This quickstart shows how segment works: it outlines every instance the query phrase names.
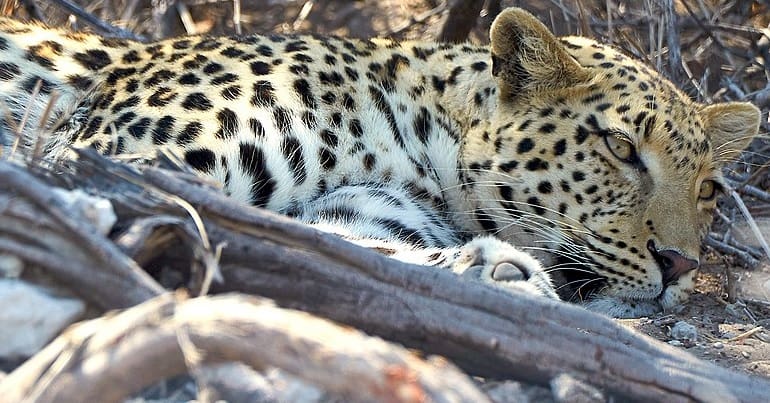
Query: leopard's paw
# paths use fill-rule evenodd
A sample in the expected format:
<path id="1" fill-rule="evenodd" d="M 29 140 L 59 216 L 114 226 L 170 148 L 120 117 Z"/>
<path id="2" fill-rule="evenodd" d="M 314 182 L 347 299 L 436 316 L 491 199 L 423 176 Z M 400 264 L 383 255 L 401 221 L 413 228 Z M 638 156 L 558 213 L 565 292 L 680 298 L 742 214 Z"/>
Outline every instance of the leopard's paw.
<path id="1" fill-rule="evenodd" d="M 463 277 L 491 284 L 499 287 L 527 292 L 553 299 L 559 299 L 549 277 L 535 258 L 527 253 L 521 251 L 509 244 L 492 237 L 482 237 L 473 240 L 462 247 L 457 257 L 451 265 L 452 270 Z"/>

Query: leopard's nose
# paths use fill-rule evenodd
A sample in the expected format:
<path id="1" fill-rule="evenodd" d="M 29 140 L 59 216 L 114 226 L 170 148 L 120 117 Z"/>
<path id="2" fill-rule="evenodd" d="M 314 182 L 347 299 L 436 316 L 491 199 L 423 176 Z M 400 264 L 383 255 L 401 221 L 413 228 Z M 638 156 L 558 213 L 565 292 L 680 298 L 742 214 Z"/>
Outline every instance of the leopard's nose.
<path id="1" fill-rule="evenodd" d="M 663 284 L 667 285 L 675 281 L 685 274 L 695 269 L 699 266 L 698 260 L 692 259 L 685 256 L 679 252 L 673 249 L 658 249 L 653 241 L 649 240 L 647 244 L 647 248 L 650 252 L 657 263 L 663 275 Z"/>

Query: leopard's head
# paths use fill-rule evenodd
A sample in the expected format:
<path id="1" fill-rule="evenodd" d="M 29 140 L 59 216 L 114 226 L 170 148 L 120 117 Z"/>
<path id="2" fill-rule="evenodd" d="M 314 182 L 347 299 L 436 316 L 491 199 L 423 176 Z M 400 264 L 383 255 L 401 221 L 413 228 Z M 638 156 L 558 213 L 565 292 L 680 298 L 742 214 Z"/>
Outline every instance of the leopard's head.
<path id="1" fill-rule="evenodd" d="M 580 37 L 557 38 L 531 14 L 518 9 L 509 9 L 500 14 L 491 28 L 492 73 L 496 79 L 498 99 L 487 136 L 470 138 L 464 146 L 464 163 L 471 168 L 467 182 L 477 207 L 475 216 L 481 226 L 518 246 L 528 247 L 549 269 L 563 298 L 585 302 L 590 308 L 616 316 L 639 316 L 681 303 L 688 298 L 699 261 L 700 243 L 711 221 L 717 198 L 726 188 L 720 171 L 724 163 L 734 158 L 757 135 L 760 113 L 752 104 L 739 102 L 704 105 L 692 101 L 658 72 L 611 47 Z"/>

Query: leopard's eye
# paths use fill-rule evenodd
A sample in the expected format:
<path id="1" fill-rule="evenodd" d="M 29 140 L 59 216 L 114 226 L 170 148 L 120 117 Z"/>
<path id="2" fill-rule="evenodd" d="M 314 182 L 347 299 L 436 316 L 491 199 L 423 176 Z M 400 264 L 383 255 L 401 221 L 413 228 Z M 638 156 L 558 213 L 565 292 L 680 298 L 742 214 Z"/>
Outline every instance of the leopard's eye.
<path id="1" fill-rule="evenodd" d="M 717 192 L 719 189 L 719 185 L 715 181 L 711 180 L 704 180 L 700 185 L 699 196 L 698 196 L 700 200 L 708 201 L 713 200 L 716 196 Z"/>
<path id="2" fill-rule="evenodd" d="M 636 152 L 634 145 L 623 135 L 614 133 L 609 133 L 604 137 L 606 145 L 615 157 L 622 161 L 630 163 L 636 162 L 638 158 Z"/>

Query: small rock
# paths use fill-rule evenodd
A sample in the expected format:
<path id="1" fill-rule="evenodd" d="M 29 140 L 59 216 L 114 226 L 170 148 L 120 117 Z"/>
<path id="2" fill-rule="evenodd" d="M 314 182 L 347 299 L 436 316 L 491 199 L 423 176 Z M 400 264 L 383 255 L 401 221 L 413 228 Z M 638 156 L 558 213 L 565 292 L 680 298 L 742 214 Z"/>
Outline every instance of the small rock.
<path id="1" fill-rule="evenodd" d="M 720 349 L 724 348 L 724 344 L 721 342 L 716 342 L 712 344 L 712 347 L 716 349 Z"/>
<path id="2" fill-rule="evenodd" d="M 7 359 L 15 359 L 28 357 L 36 353 L 41 349 L 64 328 L 74 322 L 81 316 L 85 309 L 84 303 L 78 300 L 51 296 L 44 288 L 19 280 L 1 279 L 0 284 L 0 315 L 0 358 Z"/>
<path id="3" fill-rule="evenodd" d="M 673 345 L 671 346 L 679 347 L 683 346 L 683 343 L 681 341 L 677 340 L 672 340 L 668 341 L 668 344 Z"/>
<path id="4" fill-rule="evenodd" d="M 749 358 L 750 356 L 750 354 L 746 351 L 741 351 L 741 355 L 745 358 Z"/>
<path id="5" fill-rule="evenodd" d="M 526 384 L 513 381 L 493 381 L 491 382 L 485 382 L 481 385 L 481 389 L 487 394 L 492 402 L 497 403 L 554 403 L 553 397 L 550 390 L 539 386 Z"/>
<path id="6" fill-rule="evenodd" d="M 269 368 L 264 372 L 263 376 L 270 386 L 269 394 L 275 396 L 276 402 L 306 402 L 319 403 L 324 402 L 325 392 L 314 385 L 298 378 L 282 370 L 275 368 Z"/>
<path id="7" fill-rule="evenodd" d="M 676 322 L 676 319 L 674 315 L 666 315 L 650 321 L 657 326 L 664 326 L 669 325 Z"/>
<path id="8" fill-rule="evenodd" d="M 279 401 L 272 388 L 263 375 L 242 363 L 227 363 L 202 367 L 198 374 L 198 382 L 200 389 L 197 400 L 215 402 L 221 401 L 232 402 L 268 402 Z"/>
<path id="9" fill-rule="evenodd" d="M 692 325 L 685 321 L 678 321 L 673 326 L 670 331 L 670 336 L 674 339 L 679 341 L 686 346 L 690 346 L 694 345 L 698 338 L 698 332 L 695 326 Z"/>
<path id="10" fill-rule="evenodd" d="M 0 277 L 11 278 L 16 278 L 20 277 L 22 273 L 24 268 L 24 264 L 20 259 L 15 256 L 3 254 L 0 254 Z"/>
<path id="11" fill-rule="evenodd" d="M 560 374 L 552 379 L 550 384 L 554 399 L 557 403 L 586 403 L 605 402 L 606 400 L 602 393 L 593 386 L 585 382 L 578 380 L 571 376 L 566 374 Z"/>
<path id="12" fill-rule="evenodd" d="M 103 198 L 90 195 L 79 189 L 72 190 L 58 189 L 54 189 L 55 193 L 62 198 L 69 208 L 75 209 L 94 225 L 99 232 L 104 235 L 108 234 L 118 219 L 109 200 Z"/>

